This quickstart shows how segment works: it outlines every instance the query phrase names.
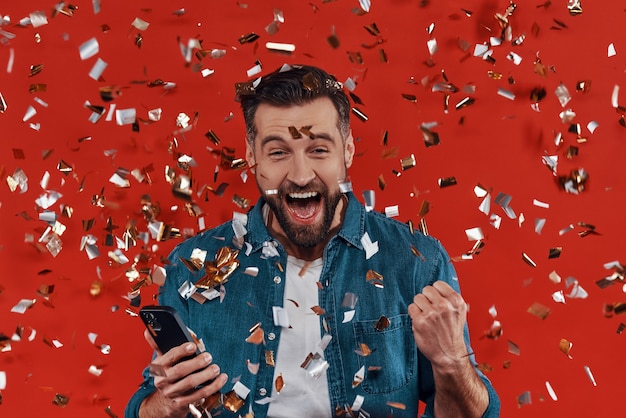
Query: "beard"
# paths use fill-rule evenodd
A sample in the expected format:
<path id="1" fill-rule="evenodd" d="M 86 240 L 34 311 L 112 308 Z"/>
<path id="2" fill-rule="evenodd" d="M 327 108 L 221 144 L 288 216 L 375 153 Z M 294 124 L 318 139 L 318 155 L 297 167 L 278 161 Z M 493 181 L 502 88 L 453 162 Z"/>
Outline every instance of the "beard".
<path id="1" fill-rule="evenodd" d="M 288 239 L 298 246 L 307 248 L 313 247 L 327 239 L 334 217 L 337 206 L 342 197 L 342 193 L 338 190 L 331 193 L 329 190 L 322 182 L 315 181 L 305 187 L 299 187 L 291 183 L 281 184 L 276 195 L 270 196 L 265 196 L 265 200 L 274 214 L 280 226 Z M 309 191 L 312 190 L 317 191 L 322 203 L 322 215 L 321 220 L 313 224 L 300 224 L 292 220 L 287 207 L 286 200 L 289 193 L 298 192 Z"/>

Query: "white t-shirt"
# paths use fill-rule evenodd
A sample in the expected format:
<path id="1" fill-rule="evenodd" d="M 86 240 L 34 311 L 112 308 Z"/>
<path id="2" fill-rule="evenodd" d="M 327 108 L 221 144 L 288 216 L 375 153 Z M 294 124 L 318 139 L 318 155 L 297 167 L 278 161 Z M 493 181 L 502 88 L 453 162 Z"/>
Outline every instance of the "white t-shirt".
<path id="1" fill-rule="evenodd" d="M 321 275 L 322 263 L 321 258 L 311 262 L 300 277 L 300 274 L 306 262 L 289 255 L 287 262 L 285 290 L 283 307 L 287 310 L 290 327 L 282 329 L 275 366 L 274 383 L 281 374 L 284 385 L 280 393 L 276 393 L 276 385 L 273 385 L 272 400 L 269 405 L 268 418 L 290 418 L 304 415 L 319 418 L 332 417 L 329 398 L 327 377 L 324 371 L 317 379 L 301 366 L 309 354 L 322 351 L 319 345 L 321 340 L 320 327 L 320 318 L 311 308 L 319 305 L 318 288 L 317 283 Z"/>

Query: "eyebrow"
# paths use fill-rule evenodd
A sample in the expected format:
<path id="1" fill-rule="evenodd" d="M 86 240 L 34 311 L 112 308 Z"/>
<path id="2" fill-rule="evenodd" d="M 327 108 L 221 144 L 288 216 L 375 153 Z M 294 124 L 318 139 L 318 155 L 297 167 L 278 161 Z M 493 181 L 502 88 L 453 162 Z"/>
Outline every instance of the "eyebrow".
<path id="1" fill-rule="evenodd" d="M 270 136 L 263 137 L 260 141 L 259 145 L 262 149 L 266 144 L 276 141 L 281 142 L 286 142 L 286 139 L 284 137 L 277 135 L 268 135 Z M 300 139 L 307 139 L 311 140 L 316 139 L 320 139 L 334 143 L 335 143 L 334 138 L 328 133 L 323 132 L 321 133 L 314 133 L 315 137 L 312 139 L 304 136 Z"/>

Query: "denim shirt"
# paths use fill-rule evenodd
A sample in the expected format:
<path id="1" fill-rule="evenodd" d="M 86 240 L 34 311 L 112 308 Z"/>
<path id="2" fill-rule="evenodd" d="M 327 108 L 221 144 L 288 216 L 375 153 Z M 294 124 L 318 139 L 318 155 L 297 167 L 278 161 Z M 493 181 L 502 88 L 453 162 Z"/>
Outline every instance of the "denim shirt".
<path id="1" fill-rule="evenodd" d="M 324 251 L 319 294 L 321 335 L 329 334 L 332 338 L 323 352 L 326 361 L 331 413 L 351 408 L 358 399 L 365 417 L 417 417 L 418 399 L 426 403 L 425 418 L 434 417 L 435 387 L 430 363 L 418 350 L 413 336 L 408 309 L 416 293 L 437 280 L 444 280 L 459 292 L 459 285 L 452 265 L 439 241 L 410 229 L 407 225 L 364 208 L 352 193 L 347 193 L 348 201 L 344 221 L 339 231 L 328 243 Z M 243 407 L 234 414 L 224 409 L 219 412 L 222 417 L 242 416 L 252 411 L 255 418 L 267 417 L 268 399 L 272 394 L 274 370 L 265 353 L 277 354 L 282 327 L 274 325 L 273 307 L 282 307 L 287 257 L 285 250 L 268 232 L 262 214 L 263 203 L 261 199 L 247 215 L 245 242 L 238 254 L 239 266 L 221 289 L 222 297 L 201 303 L 181 297 L 178 288 L 186 282 L 195 283 L 205 272 L 192 273 L 179 259 L 189 259 L 192 251 L 199 248 L 207 251 L 206 261 L 214 260 L 217 249 L 226 246 L 236 250 L 232 220 L 180 243 L 170 254 L 166 280 L 159 296 L 159 304 L 174 306 L 184 321 L 203 341 L 213 360 L 230 378 L 221 393 L 228 393 L 238 381 L 250 390 Z M 137 417 L 140 403 L 156 389 L 146 367 L 143 383 L 127 404 L 125 417 Z M 489 393 L 489 406 L 483 417 L 498 417 L 500 406 L 498 396 L 487 378 L 477 370 Z M 259 324 L 264 333 L 264 342 L 257 345 L 246 341 L 255 324 Z M 366 252 L 362 239 L 366 232 L 379 251 Z M 342 306 L 346 293 L 352 293 L 358 298 L 354 306 Z M 363 367 L 366 372 L 361 384 L 353 385 L 355 375 Z M 372 353 L 366 356 L 357 353 L 364 343 Z M 388 319 L 388 327 L 376 326 L 382 315 Z M 307 400 L 302 398 L 302 416 L 307 416 Z M 248 267 L 258 268 L 258 275 L 245 274 Z M 347 311 L 354 311 L 352 320 L 344 320 Z M 470 352 L 468 331 L 465 327 L 465 340 Z M 259 365 L 257 373 L 248 364 Z M 370 271 L 378 274 L 372 281 Z"/>

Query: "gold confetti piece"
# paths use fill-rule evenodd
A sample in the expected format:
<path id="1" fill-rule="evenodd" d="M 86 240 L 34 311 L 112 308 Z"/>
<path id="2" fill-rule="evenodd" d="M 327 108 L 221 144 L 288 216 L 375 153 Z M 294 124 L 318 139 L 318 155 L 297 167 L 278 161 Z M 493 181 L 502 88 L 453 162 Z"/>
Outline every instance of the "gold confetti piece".
<path id="1" fill-rule="evenodd" d="M 547 318 L 551 311 L 550 308 L 547 307 L 537 302 L 535 302 L 528 308 L 527 312 L 532 314 L 538 317 L 543 320 Z"/>
<path id="2" fill-rule="evenodd" d="M 555 258 L 559 258 L 562 252 L 562 247 L 560 247 L 550 248 L 548 258 L 551 259 Z"/>
<path id="3" fill-rule="evenodd" d="M 238 40 L 240 44 L 251 43 L 255 41 L 261 37 L 253 32 L 248 34 L 247 34 L 240 37 Z"/>
<path id="4" fill-rule="evenodd" d="M 274 385 L 276 390 L 276 394 L 279 394 L 284 387 L 285 385 L 282 373 L 279 373 L 279 374 L 276 379 Z"/>
<path id="5" fill-rule="evenodd" d="M 212 289 L 227 282 L 229 278 L 234 272 L 239 265 L 239 260 L 237 260 L 238 250 L 233 250 L 227 247 L 222 247 L 217 251 L 215 260 L 204 264 L 205 270 L 205 275 L 199 280 L 195 284 L 196 287 L 202 289 Z"/>
<path id="6" fill-rule="evenodd" d="M 321 86 L 320 86 L 319 82 L 312 73 L 306 73 L 302 78 L 302 83 L 304 88 L 309 91 L 313 92 L 317 92 L 319 91 Z"/>
<path id="7" fill-rule="evenodd" d="M 227 410 L 233 413 L 237 412 L 244 404 L 244 400 L 239 397 L 235 391 L 236 390 L 232 390 L 224 396 L 223 405 Z"/>
<path id="8" fill-rule="evenodd" d="M 365 357 L 369 356 L 372 352 L 372 351 L 365 343 L 361 343 L 359 344 L 360 348 L 354 351 L 360 356 Z"/>
<path id="9" fill-rule="evenodd" d="M 299 277 L 304 277 L 304 276 L 308 270 L 311 264 L 311 262 L 310 261 L 306 261 L 298 273 Z"/>
<path id="10" fill-rule="evenodd" d="M 330 34 L 326 39 L 329 44 L 333 49 L 337 49 L 340 45 L 340 41 L 333 29 L 333 33 Z"/>
<path id="11" fill-rule="evenodd" d="M 325 310 L 319 306 L 315 306 L 311 307 L 311 309 L 316 315 L 320 316 L 325 314 Z"/>
<path id="12" fill-rule="evenodd" d="M 105 413 L 107 413 L 107 416 L 108 414 L 110 418 L 118 418 L 118 417 L 112 410 L 110 406 L 107 406 L 105 409 Z"/>
<path id="13" fill-rule="evenodd" d="M 384 148 L 382 151 L 381 155 L 381 159 L 387 159 L 394 158 L 398 156 L 399 146 L 393 146 L 395 147 L 388 148 Z"/>
<path id="14" fill-rule="evenodd" d="M 570 171 L 569 175 L 565 176 L 559 176 L 559 182 L 565 191 L 569 193 L 577 194 L 585 190 L 585 185 L 588 180 L 589 176 L 588 172 L 583 168 L 579 168 Z"/>
<path id="15" fill-rule="evenodd" d="M 0 333 L 0 352 L 7 352 L 11 351 L 11 338 Z"/>
<path id="16" fill-rule="evenodd" d="M 7 108 L 7 104 L 4 98 L 4 97 L 0 91 L 0 113 L 4 113 L 5 112 Z"/>
<path id="17" fill-rule="evenodd" d="M 379 332 L 380 332 L 384 331 L 388 326 L 389 328 L 390 323 L 389 319 L 383 315 L 378 319 L 374 325 L 375 330 Z"/>
<path id="18" fill-rule="evenodd" d="M 312 132 L 311 131 L 312 126 L 304 126 L 300 128 L 300 130 L 298 131 L 307 136 L 311 139 L 315 139 L 316 137 L 316 135 Z"/>
<path id="19" fill-rule="evenodd" d="M 559 349 L 571 359 L 573 358 L 570 354 L 571 349 L 573 345 L 571 342 L 565 339 L 561 339 L 559 343 Z"/>
<path id="20" fill-rule="evenodd" d="M 31 84 L 29 88 L 29 93 L 45 92 L 47 89 L 47 84 Z"/>
<path id="21" fill-rule="evenodd" d="M 424 141 L 424 142 L 427 148 L 428 147 L 435 146 L 440 144 L 439 134 L 436 132 L 431 131 L 430 129 L 423 125 L 419 127 L 422 132 Z"/>
<path id="22" fill-rule="evenodd" d="M 573 16 L 577 16 L 583 13 L 582 5 L 580 0 L 569 0 L 568 3 L 568 8 L 569 14 Z"/>
<path id="23" fill-rule="evenodd" d="M 379 49 L 379 61 L 382 63 L 386 63 L 388 62 L 388 58 L 386 53 L 384 49 L 380 48 L 382 49 Z"/>
<path id="24" fill-rule="evenodd" d="M 485 331 L 483 335 L 486 337 L 490 339 L 497 339 L 502 335 L 503 331 L 500 321 L 494 320 L 492 324 L 489 329 Z"/>
<path id="25" fill-rule="evenodd" d="M 455 185 L 457 184 L 457 181 L 455 177 L 448 177 L 444 178 L 439 178 L 438 180 L 438 184 L 440 188 L 443 188 Z"/>
<path id="26" fill-rule="evenodd" d="M 249 202 L 248 199 L 237 195 L 233 195 L 232 201 L 238 206 L 242 209 L 246 210 L 249 206 Z"/>
<path id="27" fill-rule="evenodd" d="M 31 65 L 30 68 L 29 77 L 32 77 L 40 73 L 43 69 L 44 64 L 38 64 L 34 65 Z"/>
<path id="28" fill-rule="evenodd" d="M 521 351 L 518 345 L 509 340 L 508 343 L 508 352 L 512 354 L 517 355 L 519 356 Z"/>
<path id="29" fill-rule="evenodd" d="M 210 129 L 205 135 L 213 144 L 217 146 L 220 144 L 220 140 L 218 136 L 214 133 L 214 131 Z"/>
<path id="30" fill-rule="evenodd" d="M 411 155 L 402 159 L 401 160 L 401 166 L 403 171 L 405 171 L 416 166 L 416 160 L 414 154 L 411 154 Z"/>
<path id="31" fill-rule="evenodd" d="M 370 283 L 379 288 L 383 288 L 383 276 L 379 273 L 373 270 L 369 270 L 366 274 L 366 280 L 369 284 Z"/>
<path id="32" fill-rule="evenodd" d="M 58 3 L 53 11 L 51 16 L 54 17 L 58 15 L 59 14 L 69 17 L 73 17 L 74 13 L 78 10 L 78 6 L 73 5 L 69 3 L 66 8 L 64 2 L 59 2 L 61 3 Z"/>
<path id="33" fill-rule="evenodd" d="M 395 402 L 389 401 L 385 404 L 393 408 L 401 410 L 406 410 L 406 405 L 402 403 L 398 402 Z"/>
<path id="34" fill-rule="evenodd" d="M 414 245 L 411 245 L 411 250 L 414 255 L 419 258 L 423 261 L 426 261 L 426 259 Z M 425 235 L 427 235 L 426 233 Z"/>
<path id="35" fill-rule="evenodd" d="M 378 185 L 381 190 L 384 190 L 386 185 L 386 182 L 382 174 L 378 176 Z"/>
<path id="36" fill-rule="evenodd" d="M 234 170 L 243 169 L 247 167 L 247 163 L 245 159 L 241 158 L 235 158 L 231 163 L 230 169 Z"/>
<path id="37" fill-rule="evenodd" d="M 69 402 L 70 398 L 68 396 L 58 393 L 56 393 L 54 398 L 52 402 L 55 405 L 63 408 L 66 407 Z"/>
<path id="38" fill-rule="evenodd" d="M 266 350 L 265 353 L 265 362 L 267 366 L 271 367 L 275 367 L 274 351 L 270 350 Z"/>
<path id="39" fill-rule="evenodd" d="M 590 80 L 581 80 L 576 83 L 576 91 L 579 92 L 585 93 L 589 93 L 591 86 L 592 81 Z"/>
<path id="40" fill-rule="evenodd" d="M 250 332 L 249 338 L 248 336 L 245 341 L 252 344 L 259 345 L 264 342 L 264 332 L 262 328 L 260 327 L 260 323 L 257 323 Z"/>
<path id="41" fill-rule="evenodd" d="M 476 368 L 484 374 L 494 371 L 493 366 L 489 365 L 491 364 L 486 363 L 480 363 L 476 365 Z"/>
<path id="42" fill-rule="evenodd" d="M 288 129 L 293 139 L 297 139 L 302 138 L 302 135 L 295 126 L 289 126 Z"/>
<path id="43" fill-rule="evenodd" d="M 372 24 L 364 26 L 365 30 L 369 32 L 371 35 L 376 37 L 380 35 L 380 31 L 376 24 L 377 23 L 372 23 Z"/>

